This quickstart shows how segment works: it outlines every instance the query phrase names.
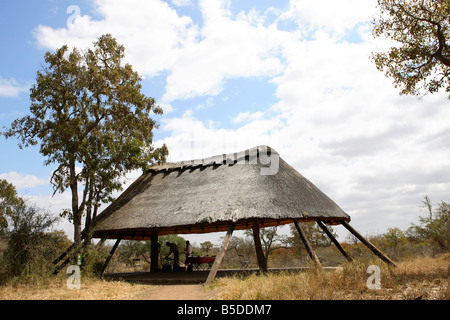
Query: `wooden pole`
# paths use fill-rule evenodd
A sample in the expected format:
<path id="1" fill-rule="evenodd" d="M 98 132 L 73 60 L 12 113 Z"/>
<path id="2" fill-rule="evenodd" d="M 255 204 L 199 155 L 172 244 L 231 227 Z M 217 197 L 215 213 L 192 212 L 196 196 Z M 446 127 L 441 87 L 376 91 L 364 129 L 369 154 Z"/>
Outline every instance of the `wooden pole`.
<path id="1" fill-rule="evenodd" d="M 341 224 L 355 236 L 372 251 L 372 252 L 389 265 L 396 267 L 396 264 L 385 255 L 376 247 L 367 240 L 346 222 L 341 220 Z"/>
<path id="2" fill-rule="evenodd" d="M 256 252 L 259 268 L 261 272 L 267 272 L 267 263 L 265 258 L 264 255 L 260 239 L 260 235 L 258 222 L 256 222 L 252 228 L 253 232 L 254 239 Z"/>
<path id="3" fill-rule="evenodd" d="M 108 238 L 106 237 L 102 237 L 98 243 L 96 245 L 97 248 L 100 248 L 106 240 Z"/>
<path id="4" fill-rule="evenodd" d="M 119 236 L 110 252 L 110 253 L 105 262 L 102 268 L 102 270 L 101 274 L 103 275 L 103 274 L 107 267 L 118 246 L 121 240 L 122 235 L 119 235 Z"/>
<path id="5" fill-rule="evenodd" d="M 73 257 L 74 253 L 75 253 L 81 248 L 82 244 L 83 243 L 79 243 L 78 245 L 73 244 L 72 246 L 67 249 L 65 253 L 63 253 L 60 257 L 64 258 L 66 255 L 70 255 L 58 266 L 56 266 L 54 271 L 53 274 L 58 274 L 58 272 L 68 264 Z M 54 262 L 59 263 L 57 262 L 60 262 L 55 260 Z"/>
<path id="6" fill-rule="evenodd" d="M 319 226 L 327 235 L 335 245 L 338 249 L 344 256 L 349 262 L 352 262 L 352 258 L 348 255 L 339 243 L 327 228 L 320 220 L 316 220 L 316 221 Z"/>
<path id="7" fill-rule="evenodd" d="M 57 264 L 68 254 L 74 249 L 75 245 L 75 243 L 74 243 L 66 249 L 59 257 L 52 262 L 52 263 L 56 265 Z"/>
<path id="8" fill-rule="evenodd" d="M 217 273 L 219 267 L 224 257 L 229 244 L 235 227 L 235 223 L 232 223 L 229 227 L 229 228 L 226 234 L 218 255 L 216 257 L 212 267 L 209 273 L 206 281 L 203 285 L 208 286 L 211 284 L 215 277 Z"/>
<path id="9" fill-rule="evenodd" d="M 314 251 L 303 230 L 300 225 L 296 219 L 293 220 L 293 221 L 296 228 L 298 232 L 301 239 L 302 240 L 309 255 L 312 260 L 319 269 L 323 269 L 322 268 L 320 261 Z"/>
<path id="10" fill-rule="evenodd" d="M 151 235 L 151 261 L 150 272 L 154 273 L 158 271 L 159 256 L 158 243 L 158 229 L 153 229 Z"/>
<path id="11" fill-rule="evenodd" d="M 82 244 L 81 242 L 77 245 L 74 243 L 61 254 L 58 258 L 53 261 L 53 264 L 56 265 L 69 254 L 73 254 L 75 251 L 75 253 L 81 248 Z M 62 268 L 68 264 L 71 259 L 70 255 L 69 257 L 67 257 L 65 261 L 58 266 L 55 267 L 55 270 L 53 274 L 57 274 Z M 84 228 L 81 234 L 81 239 L 84 240 L 85 238 L 85 232 Z"/>

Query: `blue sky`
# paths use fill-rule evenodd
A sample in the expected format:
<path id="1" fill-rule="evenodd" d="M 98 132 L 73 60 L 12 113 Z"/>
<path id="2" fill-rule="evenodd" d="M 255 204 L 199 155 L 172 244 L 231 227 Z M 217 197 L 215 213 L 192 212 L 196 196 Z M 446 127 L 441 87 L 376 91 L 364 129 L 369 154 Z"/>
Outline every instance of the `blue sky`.
<path id="1" fill-rule="evenodd" d="M 111 32 L 126 49 L 126 59 L 143 77 L 143 93 L 155 98 L 166 112 L 159 118 L 160 128 L 155 133 L 155 145 L 167 143 L 171 162 L 242 150 L 262 144 L 273 146 L 286 161 L 315 184 L 351 215 L 353 226 L 365 234 L 385 232 L 390 226 L 405 229 L 425 211 L 419 207 L 425 194 L 435 202 L 449 199 L 449 143 L 450 131 L 446 122 L 450 115 L 449 102 L 443 92 L 421 98 L 400 96 L 390 80 L 377 70 L 369 58 L 371 52 L 386 49 L 390 44 L 384 39 L 373 39 L 368 23 L 376 14 L 375 0 L 286 0 L 282 1 L 192 0 L 142 0 L 3 1 L 0 13 L 0 38 L 3 48 L 0 52 L 0 127 L 9 126 L 12 121 L 27 114 L 29 109 L 29 90 L 42 63 L 44 54 L 64 45 L 86 48 L 102 34 Z M 41 207 L 55 213 L 70 206 L 70 196 L 66 194 L 51 196 L 50 175 L 54 167 L 43 165 L 44 159 L 35 147 L 19 150 L 16 140 L 1 138 L 0 177 L 15 184 L 19 192 Z M 126 183 L 131 183 L 140 173 L 131 172 Z M 72 230 L 66 222 L 61 225 L 71 237 Z M 347 233 L 337 230 L 343 241 Z M 67 10 L 75 5 L 80 11 Z"/>

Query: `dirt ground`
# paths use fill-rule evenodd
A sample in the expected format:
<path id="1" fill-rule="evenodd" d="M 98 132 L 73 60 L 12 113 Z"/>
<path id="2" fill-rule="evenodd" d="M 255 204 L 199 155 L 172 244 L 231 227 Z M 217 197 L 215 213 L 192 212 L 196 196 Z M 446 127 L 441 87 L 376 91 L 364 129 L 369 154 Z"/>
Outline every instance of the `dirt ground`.
<path id="1" fill-rule="evenodd" d="M 214 296 L 214 292 L 210 289 L 206 289 L 201 285 L 160 285 L 154 287 L 148 294 L 144 294 L 142 297 L 143 300 L 210 300 Z"/>

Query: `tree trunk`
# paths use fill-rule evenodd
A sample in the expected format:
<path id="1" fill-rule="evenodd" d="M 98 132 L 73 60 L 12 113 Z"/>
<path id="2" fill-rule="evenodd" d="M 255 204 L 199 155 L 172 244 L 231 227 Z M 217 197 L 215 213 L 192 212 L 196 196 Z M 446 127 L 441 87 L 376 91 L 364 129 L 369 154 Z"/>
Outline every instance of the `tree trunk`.
<path id="1" fill-rule="evenodd" d="M 91 235 L 93 227 L 92 208 L 94 193 L 93 183 L 94 179 L 92 178 L 88 180 L 87 179 L 86 183 L 89 183 L 89 193 L 86 208 L 85 229 L 85 245 L 89 245 L 91 242 Z"/>
<path id="2" fill-rule="evenodd" d="M 70 163 L 70 187 L 72 195 L 72 209 L 74 229 L 74 242 L 76 246 L 81 242 L 81 218 L 79 213 L 78 200 L 78 187 L 76 174 L 75 169 L 75 160 L 71 158 Z"/>

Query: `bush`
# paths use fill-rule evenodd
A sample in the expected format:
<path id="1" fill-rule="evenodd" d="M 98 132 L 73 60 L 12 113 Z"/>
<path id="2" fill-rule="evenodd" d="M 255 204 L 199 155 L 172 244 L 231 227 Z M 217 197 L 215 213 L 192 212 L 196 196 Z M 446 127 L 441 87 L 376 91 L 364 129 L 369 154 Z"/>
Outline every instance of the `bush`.
<path id="1" fill-rule="evenodd" d="M 1 279 L 4 281 L 9 280 L 22 282 L 26 283 L 45 280 L 53 271 L 52 261 L 57 253 L 68 244 L 68 240 L 63 231 L 57 231 L 48 233 L 45 231 L 53 226 L 57 219 L 49 214 L 38 209 L 23 202 L 15 207 L 8 218 L 8 228 L 6 232 L 7 245 L 1 262 L 3 274 Z"/>
<path id="2" fill-rule="evenodd" d="M 90 277 L 100 277 L 103 271 L 103 266 L 109 254 L 109 249 L 105 246 L 97 247 L 93 245 L 88 245 L 81 250 L 82 261 L 82 265 L 81 270 L 84 275 Z"/>
<path id="3" fill-rule="evenodd" d="M 423 200 L 424 206 L 428 212 L 428 216 L 420 217 L 419 218 L 420 225 L 416 225 L 412 224 L 411 228 L 408 231 L 409 235 L 417 242 L 424 242 L 432 246 L 435 253 L 450 252 L 450 203 L 443 202 L 442 200 L 437 209 L 433 209 L 430 199 L 426 196 L 424 202 Z"/>

